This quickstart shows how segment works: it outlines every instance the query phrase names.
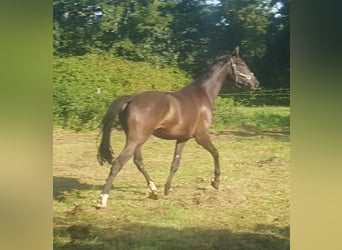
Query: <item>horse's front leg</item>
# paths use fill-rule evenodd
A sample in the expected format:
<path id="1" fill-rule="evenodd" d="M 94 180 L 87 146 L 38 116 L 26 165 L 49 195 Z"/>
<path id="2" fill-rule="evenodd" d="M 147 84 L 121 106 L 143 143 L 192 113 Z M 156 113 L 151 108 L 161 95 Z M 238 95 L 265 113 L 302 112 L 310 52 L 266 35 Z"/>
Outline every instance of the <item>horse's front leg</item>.
<path id="1" fill-rule="evenodd" d="M 217 150 L 212 143 L 210 138 L 208 134 L 206 134 L 206 135 L 198 137 L 195 138 L 198 144 L 202 145 L 206 150 L 210 152 L 214 160 L 215 167 L 214 174 L 215 175 L 213 180 L 211 181 L 211 185 L 216 189 L 220 188 L 219 187 L 220 179 L 220 169 L 219 158 L 219 154 Z"/>

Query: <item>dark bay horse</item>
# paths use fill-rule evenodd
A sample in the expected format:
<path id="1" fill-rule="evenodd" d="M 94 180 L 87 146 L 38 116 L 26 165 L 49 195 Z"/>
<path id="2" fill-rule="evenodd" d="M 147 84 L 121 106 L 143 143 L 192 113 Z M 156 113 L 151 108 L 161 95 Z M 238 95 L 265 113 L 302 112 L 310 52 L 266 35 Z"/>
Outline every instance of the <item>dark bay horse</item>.
<path id="1" fill-rule="evenodd" d="M 101 208 L 106 207 L 108 198 L 114 179 L 127 161 L 133 156 L 135 165 L 144 176 L 150 189 L 151 197 L 157 198 L 157 188 L 145 169 L 141 152 L 142 146 L 151 135 L 164 139 L 177 140 L 169 176 L 166 182 L 164 192 L 166 196 L 169 192 L 172 180 L 178 168 L 183 148 L 186 142 L 191 138 L 195 138 L 196 142 L 210 152 L 214 160 L 214 178 L 210 184 L 218 190 L 220 179 L 219 155 L 209 136 L 209 128 L 213 119 L 214 101 L 224 83 L 229 80 L 239 87 L 247 87 L 251 89 L 257 89 L 259 82 L 239 55 L 239 50 L 237 46 L 232 54 L 227 54 L 216 58 L 207 74 L 189 84 L 176 92 L 163 92 L 151 91 L 133 95 L 120 97 L 111 104 L 102 121 L 102 137 L 98 152 L 98 160 L 101 165 L 107 162 L 112 165 L 102 193 L 102 202 L 96 207 Z M 110 139 L 112 124 L 117 114 L 126 136 L 126 145 L 115 161 L 110 143 Z"/>

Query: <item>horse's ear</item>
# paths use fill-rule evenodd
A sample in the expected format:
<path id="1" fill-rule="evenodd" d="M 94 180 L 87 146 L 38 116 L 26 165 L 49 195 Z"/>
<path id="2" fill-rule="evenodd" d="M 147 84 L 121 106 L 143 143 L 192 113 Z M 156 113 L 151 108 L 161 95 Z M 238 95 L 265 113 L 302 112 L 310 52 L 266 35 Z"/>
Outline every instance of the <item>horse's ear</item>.
<path id="1" fill-rule="evenodd" d="M 233 53 L 236 57 L 239 57 L 239 46 L 236 46 Z"/>

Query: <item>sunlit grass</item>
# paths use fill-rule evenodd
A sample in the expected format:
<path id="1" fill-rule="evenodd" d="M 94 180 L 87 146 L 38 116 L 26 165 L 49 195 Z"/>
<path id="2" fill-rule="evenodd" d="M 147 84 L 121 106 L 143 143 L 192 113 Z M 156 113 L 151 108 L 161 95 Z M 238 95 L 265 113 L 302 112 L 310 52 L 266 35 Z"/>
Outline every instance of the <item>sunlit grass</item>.
<path id="1" fill-rule="evenodd" d="M 163 196 L 163 187 L 169 172 L 175 142 L 151 137 L 143 147 L 143 155 L 147 171 L 156 183 L 160 196 L 158 200 L 149 199 L 147 194 L 148 188 L 142 175 L 131 161 L 126 164 L 115 180 L 110 196 L 107 209 L 97 211 L 94 207 L 99 201 L 101 191 L 109 170 L 108 166 L 100 167 L 96 160 L 97 140 L 98 132 L 84 132 L 76 133 L 54 128 L 54 249 L 254 249 L 289 249 L 289 197 L 290 193 L 289 176 L 290 143 L 288 133 L 274 132 L 249 131 L 244 128 L 227 131 L 217 131 L 212 134 L 213 142 L 220 153 L 221 169 L 222 173 L 220 190 L 214 190 L 210 185 L 214 169 L 212 156 L 192 140 L 185 146 L 179 170 L 174 179 L 171 192 L 168 196 Z M 116 154 L 120 153 L 124 143 L 123 132 L 114 130 L 112 134 L 112 144 Z"/>

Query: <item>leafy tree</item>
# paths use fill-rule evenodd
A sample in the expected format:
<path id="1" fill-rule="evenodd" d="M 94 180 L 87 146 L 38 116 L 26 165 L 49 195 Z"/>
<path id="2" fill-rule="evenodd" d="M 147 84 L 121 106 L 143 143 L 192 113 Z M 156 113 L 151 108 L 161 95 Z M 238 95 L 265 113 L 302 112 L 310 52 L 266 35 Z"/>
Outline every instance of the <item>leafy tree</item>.
<path id="1" fill-rule="evenodd" d="M 169 1 L 169 10 L 174 16 L 174 20 L 172 24 L 173 36 L 173 42 L 176 46 L 176 50 L 179 54 L 178 61 L 178 65 L 183 69 L 189 72 L 195 77 L 202 73 L 206 65 L 209 58 L 214 56 L 212 52 L 215 47 L 212 43 L 214 41 L 213 37 L 220 36 L 219 26 L 217 25 L 220 21 L 219 10 L 217 6 L 208 4 L 206 0 L 181 0 L 179 1 Z"/>
<path id="2" fill-rule="evenodd" d="M 124 2 L 125 8 L 125 13 L 119 25 L 119 29 L 120 39 L 112 47 L 111 51 L 114 55 L 123 56 L 129 59 L 148 61 L 156 65 L 175 65 L 177 54 L 171 42 L 172 38 L 172 31 L 169 27 L 173 17 L 170 13 L 161 12 L 166 5 L 163 1 L 134 1 Z"/>
<path id="3" fill-rule="evenodd" d="M 271 25 L 268 30 L 268 34 L 269 38 L 266 45 L 267 49 L 266 54 L 261 63 L 262 65 L 266 65 L 262 68 L 261 75 L 261 79 L 266 86 L 273 88 L 290 88 L 290 12 L 290 0 L 274 0 L 270 3 L 274 6 L 278 6 L 278 10 L 274 12 L 271 19 L 272 21 Z"/>
<path id="4" fill-rule="evenodd" d="M 172 38 L 172 32 L 170 28 L 170 24 L 172 20 L 172 15 L 161 11 L 165 6 L 164 1 L 116 1 L 104 0 L 100 1 L 88 0 L 75 2 L 68 0 L 54 0 L 54 50 L 56 55 L 81 55 L 99 50 L 108 51 L 114 55 L 121 56 L 134 60 L 148 61 L 157 65 L 174 65 L 177 59 L 177 55 L 171 42 Z"/>
<path id="5" fill-rule="evenodd" d="M 93 53 L 101 54 L 109 53 L 117 57 L 122 57 L 135 61 L 145 61 L 160 67 L 178 67 L 189 73 L 195 78 L 204 72 L 207 65 L 207 61 L 219 54 L 233 49 L 236 45 L 240 45 L 242 55 L 261 81 L 262 86 L 270 88 L 289 88 L 289 4 L 289 0 L 223 0 L 219 1 L 193 0 L 83 0 L 76 1 L 65 0 L 53 0 L 53 20 L 54 54 L 58 56 L 72 56 Z"/>
<path id="6" fill-rule="evenodd" d="M 221 0 L 222 4 L 223 14 L 227 24 L 226 35 L 224 39 L 230 40 L 231 46 L 237 43 L 241 44 L 242 49 L 251 57 L 262 57 L 266 49 L 264 45 L 266 38 L 267 29 L 270 23 L 269 18 L 269 9 L 264 0 Z"/>
<path id="7" fill-rule="evenodd" d="M 82 55 L 88 53 L 96 42 L 96 38 L 101 31 L 101 19 L 104 14 L 100 6 L 94 0 L 78 1 L 77 2 L 69 0 L 55 0 L 53 4 L 54 37 L 54 48 L 55 54 L 64 55 Z"/>

